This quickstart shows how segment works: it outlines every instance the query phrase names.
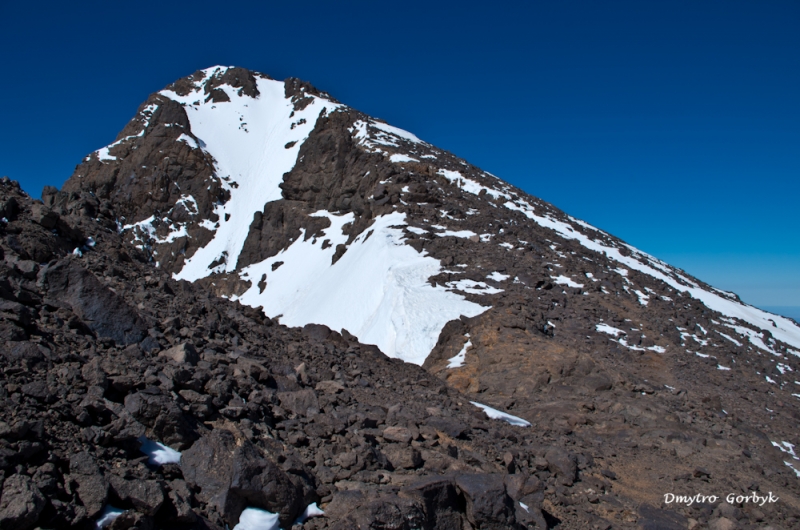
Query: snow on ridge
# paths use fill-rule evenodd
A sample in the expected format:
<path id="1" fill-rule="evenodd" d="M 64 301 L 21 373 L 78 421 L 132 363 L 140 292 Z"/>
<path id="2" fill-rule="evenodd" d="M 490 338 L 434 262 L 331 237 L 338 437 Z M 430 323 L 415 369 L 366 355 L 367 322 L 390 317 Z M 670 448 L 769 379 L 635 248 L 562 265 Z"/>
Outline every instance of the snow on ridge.
<path id="1" fill-rule="evenodd" d="M 402 147 L 401 142 L 409 142 L 413 144 L 428 145 L 410 132 L 398 128 L 376 120 L 370 118 L 366 120 L 356 120 L 350 129 L 352 136 L 358 143 L 369 151 L 379 153 L 390 157 L 390 161 L 395 163 L 410 162 L 420 162 L 418 159 L 402 153 L 390 154 L 381 147 L 389 147 L 395 149 Z"/>
<path id="2" fill-rule="evenodd" d="M 97 154 L 99 160 L 103 162 L 118 160 L 116 156 L 110 155 L 109 150 L 127 141 L 135 138 L 144 136 L 148 125 L 153 113 L 158 107 L 158 105 L 150 104 L 143 109 L 138 114 L 144 118 L 141 132 L 135 135 L 130 135 L 122 138 L 94 152 Z"/>
<path id="3" fill-rule="evenodd" d="M 183 105 L 189 118 L 192 133 L 215 160 L 215 173 L 232 198 L 225 204 L 218 205 L 215 211 L 219 218 L 213 239 L 186 261 L 183 268 L 173 277 L 192 281 L 205 277 L 214 272 L 230 272 L 234 270 L 255 213 L 261 211 L 266 203 L 282 198 L 280 185 L 284 175 L 294 167 L 301 145 L 313 130 L 321 113 L 330 113 L 343 106 L 320 97 L 308 95 L 313 101 L 301 111 L 295 111 L 291 98 L 285 98 L 284 82 L 256 77 L 259 96 L 255 98 L 239 94 L 239 89 L 226 85 L 219 86 L 228 96 L 231 101 L 223 102 L 206 101 L 195 91 L 183 96 L 166 89 L 161 94 Z M 226 67 L 213 67 L 203 71 L 206 76 L 197 89 L 212 76 L 224 73 Z M 225 262 L 220 266 L 209 270 L 209 265 L 223 257 Z"/>
<path id="4" fill-rule="evenodd" d="M 449 181 L 465 191 L 472 194 L 477 195 L 483 190 L 486 190 L 487 194 L 495 199 L 502 197 L 507 200 L 511 201 L 511 196 L 505 192 L 484 186 L 476 181 L 466 178 L 458 171 L 439 169 L 438 174 L 443 176 Z"/>
<path id="5" fill-rule="evenodd" d="M 551 229 L 566 239 L 574 239 L 587 249 L 603 254 L 610 259 L 662 281 L 676 290 L 687 294 L 703 303 L 706 307 L 729 317 L 737 319 L 765 331 L 769 331 L 774 338 L 795 347 L 800 347 L 800 326 L 787 318 L 772 314 L 730 298 L 702 288 L 662 261 L 629 245 L 624 246 L 632 252 L 630 256 L 623 255 L 618 247 L 611 246 L 590 238 L 567 223 L 556 219 L 548 215 L 543 216 L 535 214 L 533 206 L 521 199 L 506 202 L 505 207 L 519 212 L 543 227 Z"/>
<path id="6" fill-rule="evenodd" d="M 348 236 L 342 233 L 343 226 L 353 220 L 353 213 L 338 216 L 322 210 L 315 215 L 328 217 L 331 223 L 322 236 L 306 240 L 302 235 L 291 246 L 274 256 L 244 268 L 240 273 L 240 278 L 251 281 L 251 287 L 235 300 L 253 307 L 262 307 L 266 314 L 273 317 L 281 315 L 280 323 L 290 326 L 302 326 L 309 323 L 323 324 L 335 330 L 346 329 L 364 343 L 377 345 L 386 355 L 421 365 L 435 345 L 441 330 L 447 322 L 462 315 L 473 317 L 490 308 L 472 302 L 442 286 L 431 286 L 427 279 L 442 271 L 439 261 L 403 243 L 404 231 L 399 227 L 406 224 L 405 214 L 397 212 L 377 217 L 372 225 L 353 241 L 347 250 L 335 264 L 330 264 L 337 245 L 347 243 Z M 330 246 L 322 250 L 323 239 L 330 239 Z M 271 266 L 278 262 L 285 262 L 273 271 Z M 491 287 L 478 293 L 489 294 Z"/>
<path id="7" fill-rule="evenodd" d="M 414 143 L 425 143 L 412 133 L 377 120 L 371 120 L 370 125 L 384 132 Z"/>

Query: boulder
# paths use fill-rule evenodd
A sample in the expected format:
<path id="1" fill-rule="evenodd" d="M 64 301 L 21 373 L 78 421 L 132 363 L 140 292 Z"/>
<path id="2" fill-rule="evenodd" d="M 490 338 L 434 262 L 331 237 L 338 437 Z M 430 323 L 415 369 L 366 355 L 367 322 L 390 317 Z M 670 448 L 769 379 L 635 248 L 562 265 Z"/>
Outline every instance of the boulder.
<path id="1" fill-rule="evenodd" d="M 29 477 L 22 475 L 13 475 L 3 482 L 2 493 L 0 497 L 0 527 L 4 530 L 26 530 L 34 526 L 46 504 L 44 496 Z"/>
<path id="2" fill-rule="evenodd" d="M 164 491 L 162 485 L 158 482 L 154 480 L 147 480 L 135 479 L 127 480 L 112 474 L 109 478 L 111 489 L 119 499 L 126 503 L 132 504 L 136 510 L 146 515 L 154 516 L 164 503 L 165 499 Z"/>
<path id="3" fill-rule="evenodd" d="M 200 360 L 197 352 L 193 345 L 189 343 L 182 343 L 159 353 L 159 357 L 165 357 L 180 364 L 189 364 L 193 366 Z"/>
<path id="4" fill-rule="evenodd" d="M 93 456 L 86 452 L 82 452 L 74 455 L 70 458 L 70 477 L 78 484 L 77 493 L 80 500 L 86 509 L 86 514 L 88 518 L 93 518 L 99 514 L 105 505 L 108 495 L 109 486 L 107 481 L 96 462 Z"/>
<path id="5" fill-rule="evenodd" d="M 198 437 L 193 421 L 185 415 L 171 397 L 163 393 L 159 387 L 151 387 L 135 393 L 127 395 L 124 400 L 125 409 L 133 418 L 147 427 L 153 432 L 153 438 L 162 443 L 182 449 L 186 448 Z"/>
<path id="6" fill-rule="evenodd" d="M 430 476 L 417 481 L 399 492 L 400 497 L 417 498 L 424 509 L 426 518 L 427 528 L 435 528 L 445 530 L 460 530 L 464 527 L 463 514 L 463 499 L 456 487 L 452 476 L 441 477 L 435 476 Z"/>
<path id="7" fill-rule="evenodd" d="M 250 441 L 237 439 L 232 432 L 222 429 L 215 429 L 202 437 L 181 455 L 181 468 L 188 483 L 199 488 L 198 499 L 216 508 L 231 528 L 237 524 L 242 511 L 246 507 L 254 507 L 277 513 L 282 527 L 289 527 L 305 507 L 303 503 L 303 492 L 279 466 Z"/>
<path id="8" fill-rule="evenodd" d="M 504 483 L 504 476 L 500 474 L 462 474 L 455 477 L 455 484 L 466 500 L 466 516 L 470 523 L 477 528 L 497 530 L 515 528 L 516 522 L 514 514 L 515 510 L 512 499 L 507 495 Z"/>
<path id="9" fill-rule="evenodd" d="M 298 415 L 305 416 L 310 414 L 309 409 L 315 413 L 319 411 L 319 402 L 316 393 L 311 389 L 304 389 L 302 390 L 287 392 L 279 392 L 278 397 L 283 408 Z"/>
<path id="10" fill-rule="evenodd" d="M 398 426 L 393 426 L 391 427 L 387 427 L 383 432 L 383 436 L 385 440 L 390 441 L 407 444 L 412 440 L 412 434 L 409 428 Z"/>
<path id="11" fill-rule="evenodd" d="M 394 469 L 415 469 L 421 467 L 424 463 L 419 451 L 412 447 L 396 445 L 393 444 L 383 448 L 383 453 L 391 464 Z"/>
<path id="12" fill-rule="evenodd" d="M 140 315 L 119 296 L 100 282 L 95 275 L 72 260 L 64 259 L 51 266 L 45 267 L 40 273 L 40 281 L 47 286 L 47 295 L 70 306 L 75 314 L 94 332 L 100 337 L 113 339 L 116 343 L 126 345 L 140 342 L 147 335 L 147 328 Z"/>
<path id="13" fill-rule="evenodd" d="M 547 450 L 545 456 L 550 472 L 554 474 L 563 482 L 567 485 L 571 485 L 576 478 L 577 468 L 575 460 L 567 452 L 560 448 L 554 447 Z"/>

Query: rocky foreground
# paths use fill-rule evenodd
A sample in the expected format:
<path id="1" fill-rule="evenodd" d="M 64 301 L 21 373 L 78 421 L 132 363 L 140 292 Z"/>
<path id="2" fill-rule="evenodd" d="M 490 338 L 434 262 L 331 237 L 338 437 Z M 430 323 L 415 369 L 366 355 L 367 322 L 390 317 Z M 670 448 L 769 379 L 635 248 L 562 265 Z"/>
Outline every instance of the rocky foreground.
<path id="1" fill-rule="evenodd" d="M 613 475 L 595 464 L 590 454 L 545 435 L 541 427 L 516 427 L 489 418 L 465 397 L 419 367 L 386 357 L 375 348 L 318 325 L 293 330 L 276 324 L 256 310 L 212 296 L 196 285 L 175 281 L 153 269 L 136 250 L 124 245 L 113 227 L 113 213 L 91 196 L 75 197 L 71 215 L 59 215 L 23 194 L 14 181 L 2 180 L 2 248 L 0 392 L 0 528 L 11 530 L 34 528 L 92 528 L 108 505 L 125 510 L 108 528 L 233 528 L 245 507 L 259 507 L 279 514 L 282 528 L 290 528 L 310 503 L 319 503 L 326 515 L 302 522 L 302 528 L 547 528 L 566 520 L 571 528 L 610 528 L 611 522 L 591 512 L 611 490 Z M 151 465 L 140 449 L 142 436 L 182 452 L 180 464 Z M 683 521 L 683 516 L 648 507 L 622 513 L 620 521 Z M 85 229 L 98 233 L 98 223 L 106 226 L 87 244 Z"/>

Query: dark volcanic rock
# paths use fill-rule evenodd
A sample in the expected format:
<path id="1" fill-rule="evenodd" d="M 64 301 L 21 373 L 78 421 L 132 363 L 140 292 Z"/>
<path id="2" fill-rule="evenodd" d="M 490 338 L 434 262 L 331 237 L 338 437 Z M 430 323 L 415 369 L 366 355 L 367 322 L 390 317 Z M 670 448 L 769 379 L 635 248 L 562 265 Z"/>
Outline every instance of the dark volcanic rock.
<path id="1" fill-rule="evenodd" d="M 78 497 L 85 508 L 87 517 L 93 517 L 100 513 L 104 506 L 108 497 L 109 484 L 96 462 L 95 458 L 87 452 L 82 452 L 71 457 L 69 461 L 70 478 L 77 484 L 77 491 Z"/>
<path id="2" fill-rule="evenodd" d="M 182 455 L 181 467 L 188 482 L 200 488 L 199 497 L 212 506 L 228 521 L 235 524 L 238 520 L 242 510 L 249 506 L 260 508 L 280 514 L 281 525 L 291 524 L 303 509 L 301 504 L 303 497 L 302 491 L 279 466 L 249 441 L 237 441 L 235 435 L 229 431 L 217 429 L 202 438 Z"/>
<path id="3" fill-rule="evenodd" d="M 125 409 L 137 420 L 151 429 L 156 439 L 162 440 L 168 444 L 173 444 L 180 448 L 189 446 L 198 436 L 194 423 L 190 418 L 185 416 L 183 412 L 173 400 L 158 387 L 152 387 L 126 396 L 124 402 Z"/>
<path id="4" fill-rule="evenodd" d="M 92 273 L 71 260 L 62 260 L 54 265 L 46 267 L 41 274 L 41 281 L 46 284 L 48 293 L 52 298 L 69 305 L 79 318 L 100 337 L 108 338 L 125 345 L 141 341 L 146 334 L 146 327 L 138 313 L 121 298 L 102 284 Z"/>
<path id="5" fill-rule="evenodd" d="M 3 482 L 0 498 L 0 528 L 11 530 L 26 530 L 34 526 L 46 504 L 45 498 L 29 477 L 22 475 L 12 475 Z"/>

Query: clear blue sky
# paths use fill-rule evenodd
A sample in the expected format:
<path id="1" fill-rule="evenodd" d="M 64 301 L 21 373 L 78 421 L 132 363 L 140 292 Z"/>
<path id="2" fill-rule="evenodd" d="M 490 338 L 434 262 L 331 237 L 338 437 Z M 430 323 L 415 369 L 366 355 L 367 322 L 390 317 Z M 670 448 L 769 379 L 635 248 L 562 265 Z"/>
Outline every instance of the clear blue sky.
<path id="1" fill-rule="evenodd" d="M 0 172 L 20 181 L 28 192 L 38 197 L 44 184 L 60 186 L 84 155 L 111 142 L 148 94 L 193 71 L 216 64 L 237 65 L 265 72 L 278 79 L 290 76 L 306 79 L 349 105 L 405 128 L 577 216 L 719 287 L 736 291 L 747 301 L 762 306 L 800 306 L 800 1 L 646 1 L 420 2 L 240 2 L 0 2 L 0 44 L 3 72 L 0 89 Z"/>

